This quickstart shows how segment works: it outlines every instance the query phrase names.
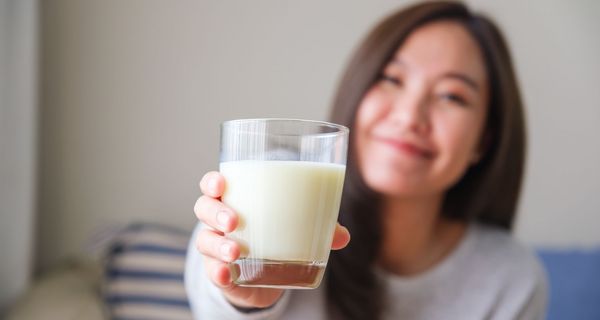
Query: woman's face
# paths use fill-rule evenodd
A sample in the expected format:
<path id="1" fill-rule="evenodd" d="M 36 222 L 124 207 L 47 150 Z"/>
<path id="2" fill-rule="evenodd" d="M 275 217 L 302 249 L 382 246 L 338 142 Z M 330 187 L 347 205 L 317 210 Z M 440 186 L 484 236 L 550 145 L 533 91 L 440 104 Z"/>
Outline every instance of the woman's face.
<path id="1" fill-rule="evenodd" d="M 381 72 L 380 79 L 371 87 L 362 100 L 357 112 L 354 134 L 360 171 L 367 185 L 374 190 L 393 197 L 405 197 L 441 195 L 460 179 L 468 167 L 480 158 L 481 139 L 488 110 L 488 81 L 482 54 L 473 38 L 458 22 L 442 21 L 424 25 L 412 33 Z"/>

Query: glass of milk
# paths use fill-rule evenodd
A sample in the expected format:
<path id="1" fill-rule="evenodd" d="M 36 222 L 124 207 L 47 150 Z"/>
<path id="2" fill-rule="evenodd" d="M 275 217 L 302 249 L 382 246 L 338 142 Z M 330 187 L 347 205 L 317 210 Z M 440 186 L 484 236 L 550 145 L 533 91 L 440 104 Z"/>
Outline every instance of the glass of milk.
<path id="1" fill-rule="evenodd" d="M 234 283 L 241 286 L 283 288 L 315 288 L 319 286 L 327 263 L 339 210 L 345 172 L 349 129 L 343 126 L 319 121 L 288 119 L 244 119 L 224 122 L 221 127 L 220 160 L 220 172 L 225 177 L 226 185 L 222 201 L 238 213 L 239 219 L 238 229 L 226 236 L 240 243 L 242 250 L 241 258 L 229 265 Z"/>

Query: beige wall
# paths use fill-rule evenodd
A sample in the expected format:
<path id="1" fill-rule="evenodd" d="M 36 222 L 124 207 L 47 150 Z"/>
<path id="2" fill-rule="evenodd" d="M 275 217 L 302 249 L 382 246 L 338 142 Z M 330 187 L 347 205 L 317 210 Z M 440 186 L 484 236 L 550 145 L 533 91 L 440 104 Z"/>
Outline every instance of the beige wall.
<path id="1" fill-rule="evenodd" d="M 225 119 L 248 117 L 289 117 L 325 119 L 337 79 L 352 48 L 374 22 L 398 5 L 398 1 L 279 1 L 212 1 L 108 0 L 100 1 L 55 0 L 43 2 L 43 53 L 42 166 L 38 244 L 40 266 L 47 266 L 67 255 L 81 252 L 85 240 L 99 228 L 134 220 L 160 221 L 191 228 L 195 222 L 191 208 L 198 194 L 197 183 L 203 172 L 216 168 L 218 153 L 218 124 Z M 600 224 L 600 172 L 591 170 L 600 162 L 599 124 L 600 116 L 599 64 L 600 46 L 592 30 L 600 30 L 599 7 L 596 1 L 560 2 L 484 1 L 471 1 L 497 17 L 506 30 L 512 43 L 527 104 L 530 123 L 531 148 L 525 194 L 517 230 L 520 237 L 531 243 L 570 245 L 600 243 L 600 233 L 595 230 Z"/>
<path id="2" fill-rule="evenodd" d="M 0 0 L 0 258 L 0 319 L 6 308 L 26 290 L 31 278 L 33 267 L 33 252 L 35 210 L 36 152 L 37 88 L 37 73 L 38 5 L 36 0 Z"/>

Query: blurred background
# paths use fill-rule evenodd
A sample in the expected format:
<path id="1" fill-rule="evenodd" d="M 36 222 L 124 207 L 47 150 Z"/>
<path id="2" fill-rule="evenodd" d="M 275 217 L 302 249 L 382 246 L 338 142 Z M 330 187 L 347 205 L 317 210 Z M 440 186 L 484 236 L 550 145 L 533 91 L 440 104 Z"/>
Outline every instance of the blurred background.
<path id="1" fill-rule="evenodd" d="M 219 123 L 227 119 L 257 117 L 287 117 L 325 120 L 340 75 L 354 47 L 374 23 L 393 10 L 415 1 L 360 0 L 300 1 L 262 0 L 247 1 L 121 0 L 86 1 L 72 0 L 0 0 L 0 307 L 7 307 L 34 282 L 36 276 L 71 257 L 85 255 L 99 235 L 133 221 L 160 222 L 191 230 L 196 220 L 191 209 L 199 193 L 197 184 L 204 172 L 218 168 Z M 529 140 L 526 178 L 516 228 L 516 236 L 536 248 L 589 248 L 600 245 L 600 91 L 597 87 L 600 82 L 600 2 L 592 0 L 566 1 L 507 1 L 473 0 L 466 3 L 496 20 L 508 38 L 526 105 Z"/>

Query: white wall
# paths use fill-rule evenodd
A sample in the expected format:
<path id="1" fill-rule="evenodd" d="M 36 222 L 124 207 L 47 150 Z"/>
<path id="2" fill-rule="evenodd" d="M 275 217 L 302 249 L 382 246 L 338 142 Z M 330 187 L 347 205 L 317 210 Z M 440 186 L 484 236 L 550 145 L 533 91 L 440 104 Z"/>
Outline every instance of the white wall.
<path id="1" fill-rule="evenodd" d="M 203 172 L 216 168 L 218 154 L 218 124 L 225 119 L 248 117 L 291 117 L 325 119 L 338 77 L 353 47 L 377 20 L 399 5 L 399 1 L 316 1 L 257 0 L 253 1 L 211 1 L 109 0 L 90 2 L 71 0 L 56 0 L 43 2 L 43 81 L 42 164 L 38 252 L 42 268 L 63 257 L 80 251 L 85 239 L 99 226 L 129 221 L 133 219 L 167 222 L 190 228 L 195 222 L 191 208 L 198 194 L 197 184 Z M 600 224 L 599 173 L 591 171 L 600 160 L 600 144 L 593 139 L 600 133 L 595 124 L 599 119 L 599 66 L 597 62 L 600 46 L 593 32 L 600 29 L 598 4 L 594 1 L 562 2 L 481 1 L 471 3 L 495 15 L 510 37 L 527 103 L 531 143 L 527 182 L 517 231 L 520 237 L 535 244 L 579 245 L 600 243 L 600 233 L 594 230 Z"/>
<path id="2" fill-rule="evenodd" d="M 600 1 L 524 1 L 507 5 L 503 2 L 485 2 L 482 6 L 494 14 L 502 23 L 510 40 L 526 103 L 529 139 L 529 151 L 525 184 L 516 233 L 528 242 L 545 246 L 585 246 L 600 245 L 600 172 L 597 168 L 600 163 L 600 93 L 598 86 L 600 82 L 600 38 L 597 33 L 600 28 Z"/>
<path id="3" fill-rule="evenodd" d="M 37 102 L 37 4 L 35 0 L 0 0 L 0 319 L 4 309 L 25 290 L 30 280 L 32 268 L 33 240 L 35 199 L 35 174 Z"/>

